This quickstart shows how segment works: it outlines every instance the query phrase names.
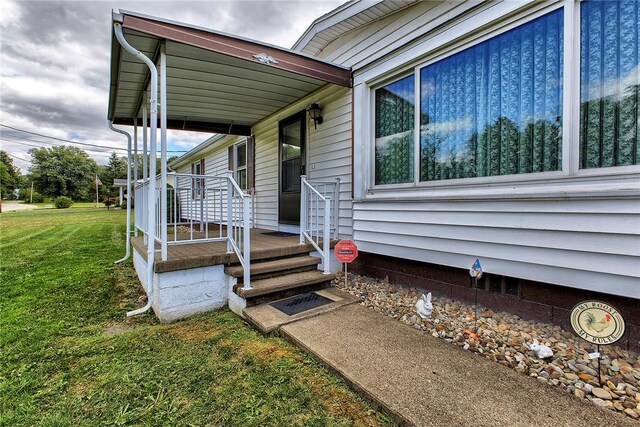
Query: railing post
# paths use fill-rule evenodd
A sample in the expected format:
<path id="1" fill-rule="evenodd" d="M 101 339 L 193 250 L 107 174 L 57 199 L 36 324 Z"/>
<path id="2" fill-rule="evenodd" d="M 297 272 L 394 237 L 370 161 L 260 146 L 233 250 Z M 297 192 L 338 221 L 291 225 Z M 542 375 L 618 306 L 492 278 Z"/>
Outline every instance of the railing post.
<path id="1" fill-rule="evenodd" d="M 232 243 L 231 241 L 233 234 L 232 235 L 233 223 L 233 192 L 234 188 L 231 180 L 233 175 L 233 171 L 227 171 L 227 252 L 229 253 L 233 251 Z"/>
<path id="2" fill-rule="evenodd" d="M 251 215 L 250 208 L 251 196 L 245 195 L 243 199 L 243 210 L 244 242 L 243 246 L 244 254 L 244 289 L 247 290 L 251 288 L 250 279 L 250 223 Z"/>
<path id="3" fill-rule="evenodd" d="M 331 271 L 330 266 L 330 225 L 331 199 L 329 198 L 325 198 L 324 203 L 324 211 L 325 213 L 323 221 L 324 228 L 323 233 L 323 258 L 324 274 L 330 274 Z"/>
<path id="4" fill-rule="evenodd" d="M 334 219 L 334 234 L 333 238 L 337 239 L 339 235 L 339 213 L 340 191 L 340 178 L 336 178 L 335 181 L 333 201 L 334 199 L 334 205 L 333 209 L 334 209 L 333 215 Z"/>
<path id="5" fill-rule="evenodd" d="M 307 226 L 307 196 L 306 179 L 306 175 L 301 175 L 301 183 L 300 214 L 300 238 L 299 242 L 301 245 L 305 243 L 305 238 L 304 234 L 306 230 Z"/>

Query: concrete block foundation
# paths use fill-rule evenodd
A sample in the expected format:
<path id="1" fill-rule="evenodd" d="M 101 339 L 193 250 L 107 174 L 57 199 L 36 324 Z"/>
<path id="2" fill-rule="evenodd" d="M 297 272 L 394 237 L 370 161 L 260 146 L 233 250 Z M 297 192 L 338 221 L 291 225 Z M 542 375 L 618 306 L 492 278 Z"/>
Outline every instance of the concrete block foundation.
<path id="1" fill-rule="evenodd" d="M 169 322 L 188 317 L 200 313 L 224 307 L 228 302 L 232 287 L 236 283 L 236 279 L 225 274 L 223 265 L 210 266 L 160 273 L 154 273 L 153 285 L 154 301 L 151 307 L 160 321 Z M 133 255 L 135 270 L 145 291 L 149 295 L 149 285 L 147 281 L 147 271 L 148 265 L 145 258 L 134 248 Z M 242 302 L 236 302 L 237 306 Z"/>

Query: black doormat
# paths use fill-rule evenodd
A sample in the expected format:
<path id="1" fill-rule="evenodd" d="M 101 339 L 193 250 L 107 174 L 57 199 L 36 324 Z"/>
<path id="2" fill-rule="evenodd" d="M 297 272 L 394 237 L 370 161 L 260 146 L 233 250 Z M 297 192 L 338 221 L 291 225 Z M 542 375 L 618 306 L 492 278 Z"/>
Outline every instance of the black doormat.
<path id="1" fill-rule="evenodd" d="M 277 237 L 283 237 L 298 236 L 298 234 L 285 232 L 279 231 L 273 231 L 275 232 L 270 232 L 262 233 L 263 235 Z"/>
<path id="2" fill-rule="evenodd" d="M 290 316 L 333 302 L 333 301 L 314 292 L 307 292 L 309 293 L 302 294 L 282 300 L 270 303 L 271 306 Z"/>

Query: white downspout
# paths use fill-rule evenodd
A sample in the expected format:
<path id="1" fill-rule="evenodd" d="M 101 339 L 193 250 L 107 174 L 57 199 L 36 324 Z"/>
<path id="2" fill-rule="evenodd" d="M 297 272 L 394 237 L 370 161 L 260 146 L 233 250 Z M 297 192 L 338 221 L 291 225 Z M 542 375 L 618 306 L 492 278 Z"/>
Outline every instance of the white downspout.
<path id="1" fill-rule="evenodd" d="M 149 69 L 151 78 L 150 81 L 151 90 L 150 105 L 151 132 L 150 139 L 149 179 L 147 207 L 148 211 L 148 220 L 147 267 L 147 285 L 148 303 L 143 307 L 133 311 L 127 312 L 127 317 L 142 314 L 150 309 L 154 301 L 154 275 L 156 219 L 155 202 L 155 186 L 156 156 L 157 110 L 158 74 L 155 64 L 149 58 L 133 47 L 125 40 L 121 24 L 115 21 L 114 26 L 115 36 L 122 47 L 138 59 L 145 63 Z"/>
<path id="2" fill-rule="evenodd" d="M 112 122 L 108 120 L 108 125 L 110 129 L 117 133 L 124 134 L 127 138 L 127 205 L 126 228 L 126 252 L 125 257 L 114 262 L 116 264 L 123 262 L 130 257 L 131 231 L 131 136 L 129 133 L 114 127 Z M 122 186 L 120 190 L 122 193 Z"/>

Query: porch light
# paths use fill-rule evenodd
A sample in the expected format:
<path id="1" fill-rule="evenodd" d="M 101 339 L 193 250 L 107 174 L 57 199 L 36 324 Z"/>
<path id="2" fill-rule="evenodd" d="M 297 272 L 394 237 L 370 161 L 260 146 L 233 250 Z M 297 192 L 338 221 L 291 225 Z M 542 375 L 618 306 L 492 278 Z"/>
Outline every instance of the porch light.
<path id="1" fill-rule="evenodd" d="M 316 103 L 314 103 L 310 105 L 310 106 L 307 110 L 311 119 L 314 121 L 314 129 L 317 129 L 317 124 L 322 124 L 323 122 L 323 118 L 321 115 L 322 108 Z"/>

